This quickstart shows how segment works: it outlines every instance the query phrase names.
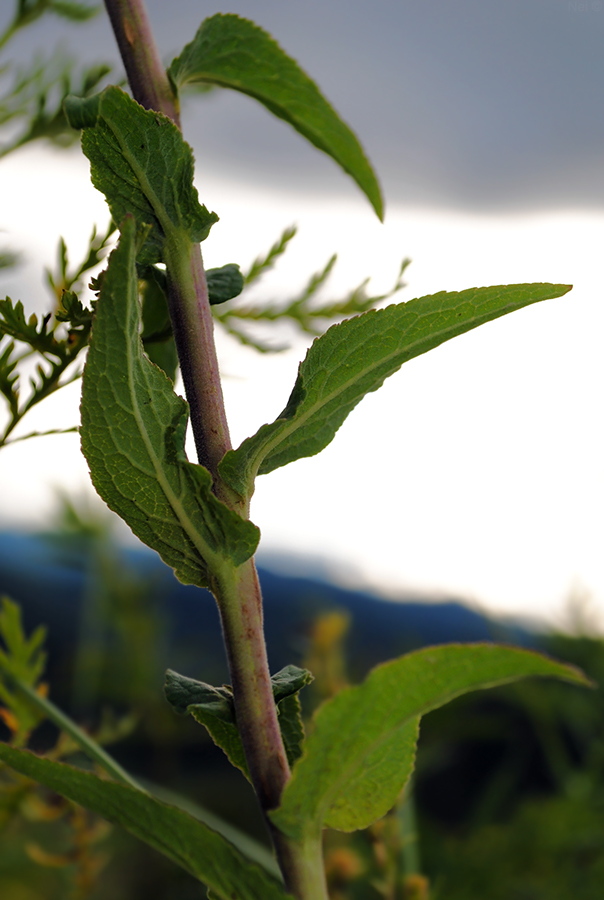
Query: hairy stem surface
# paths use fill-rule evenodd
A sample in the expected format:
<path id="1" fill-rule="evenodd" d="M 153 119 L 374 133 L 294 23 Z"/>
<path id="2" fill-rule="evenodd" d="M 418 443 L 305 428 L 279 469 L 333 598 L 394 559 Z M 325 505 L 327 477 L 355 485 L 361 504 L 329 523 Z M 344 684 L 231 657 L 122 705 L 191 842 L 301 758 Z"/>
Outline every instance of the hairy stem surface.
<path id="1" fill-rule="evenodd" d="M 134 98 L 147 109 L 161 112 L 173 120 L 180 129 L 179 106 L 160 58 L 154 39 L 143 0 L 104 0 Z"/>
<path id="2" fill-rule="evenodd" d="M 180 241 L 166 242 L 164 250 L 168 279 L 170 313 L 186 395 L 189 403 L 192 428 L 199 462 L 209 470 L 214 480 L 214 492 L 228 505 L 237 508 L 240 499 L 223 484 L 218 472 L 218 463 L 231 447 L 214 338 L 214 327 L 200 247 L 184 238 Z"/>

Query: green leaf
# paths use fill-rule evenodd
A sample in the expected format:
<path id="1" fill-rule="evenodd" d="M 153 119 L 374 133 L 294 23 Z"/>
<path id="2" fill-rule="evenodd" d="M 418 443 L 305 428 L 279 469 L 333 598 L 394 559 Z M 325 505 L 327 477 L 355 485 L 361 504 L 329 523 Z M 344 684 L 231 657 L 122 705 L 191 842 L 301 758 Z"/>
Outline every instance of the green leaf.
<path id="1" fill-rule="evenodd" d="M 183 582 L 207 587 L 209 574 L 229 560 L 237 566 L 254 554 L 259 538 L 258 528 L 227 508 L 212 494 L 212 479 L 206 468 L 188 462 L 183 448 L 188 415 L 186 402 L 174 393 L 168 377 L 145 357 L 139 336 L 140 312 L 137 295 L 135 223 L 133 217 L 125 219 L 118 248 L 111 254 L 98 305 L 83 382 L 82 407 L 82 449 L 90 467 L 93 484 L 108 506 L 120 515 L 142 541 L 157 551 Z"/>
<path id="2" fill-rule="evenodd" d="M 291 664 L 286 666 L 271 677 L 272 690 L 275 703 L 279 705 L 281 701 L 287 698 L 298 694 L 302 689 L 313 681 L 313 674 L 308 670 Z"/>
<path id="3" fill-rule="evenodd" d="M 242 292 L 245 284 L 244 278 L 237 264 L 228 264 L 219 268 L 214 268 L 206 270 L 206 274 L 209 300 L 211 305 L 218 305 L 236 297 Z"/>
<path id="4" fill-rule="evenodd" d="M 137 260 L 142 265 L 162 261 L 165 237 L 178 233 L 195 242 L 204 240 L 218 217 L 199 203 L 198 194 L 193 185 L 193 157 L 191 149 L 171 120 L 160 113 L 146 110 L 116 86 L 106 88 L 96 99 L 81 101 L 70 97 L 64 108 L 73 127 L 83 127 L 82 147 L 91 164 L 91 178 L 95 187 L 105 195 L 114 220 L 119 223 L 127 213 L 134 214 L 140 231 L 151 227 Z"/>
<path id="5" fill-rule="evenodd" d="M 84 307 L 77 294 L 73 291 L 69 290 L 65 290 L 62 295 L 61 302 L 61 306 L 56 312 L 55 317 L 59 322 L 68 323 L 72 329 L 89 329 L 94 315 L 94 310 Z"/>
<path id="6" fill-rule="evenodd" d="M 205 726 L 216 744 L 223 749 L 232 764 L 241 770 L 246 777 L 250 778 L 243 748 L 238 731 L 232 690 L 230 686 L 215 687 L 168 670 L 164 687 L 165 697 L 179 715 L 191 714 L 199 723 Z M 288 665 L 271 677 L 273 695 L 277 708 L 280 727 L 290 766 L 299 758 L 304 738 L 304 731 L 300 714 L 299 691 L 314 679 L 308 670 L 292 665 Z"/>
<path id="7" fill-rule="evenodd" d="M 251 783 L 251 779 L 243 747 L 236 724 L 226 722 L 216 717 L 200 704 L 190 706 L 189 712 L 198 723 L 204 725 L 215 744 L 223 750 L 232 765 L 240 770 Z"/>
<path id="8" fill-rule="evenodd" d="M 302 756 L 305 735 L 301 712 L 301 703 L 297 693 L 283 699 L 278 706 L 279 725 L 287 757 L 290 767 Z"/>
<path id="9" fill-rule="evenodd" d="M 46 653 L 41 649 L 46 637 L 46 630 L 43 626 L 39 626 L 28 639 L 23 628 L 20 606 L 9 598 L 5 596 L 0 599 L 0 635 L 6 647 L 6 652 L 0 649 L 0 670 L 12 677 L 22 681 L 29 686 L 35 686 L 44 671 L 46 660 Z"/>
<path id="10" fill-rule="evenodd" d="M 305 744 L 305 751 L 283 793 L 281 807 L 269 815 L 280 830 L 294 838 L 317 831 L 324 825 L 345 831 L 365 828 L 391 808 L 412 772 L 419 717 L 468 691 L 496 686 L 530 675 L 553 676 L 581 685 L 590 685 L 588 679 L 576 669 L 529 651 L 492 644 L 433 646 L 376 667 L 362 685 L 346 689 L 322 705 L 314 716 L 314 727 Z"/>
<path id="11" fill-rule="evenodd" d="M 234 15 L 217 14 L 204 21 L 193 40 L 171 64 L 168 73 L 176 89 L 191 83 L 213 84 L 239 91 L 258 100 L 276 116 L 286 121 L 315 146 L 329 155 L 353 178 L 372 204 L 379 218 L 383 218 L 383 206 L 380 188 L 375 175 L 356 137 L 323 96 L 317 86 L 291 57 L 287 55 L 270 35 L 252 22 Z"/>
<path id="12" fill-rule="evenodd" d="M 82 22 L 90 19 L 96 16 L 100 9 L 99 5 L 90 6 L 82 3 L 68 2 L 68 0 L 51 0 L 48 4 L 48 9 L 54 12 L 58 15 L 69 20 Z"/>
<path id="13" fill-rule="evenodd" d="M 273 694 L 277 708 L 279 725 L 289 764 L 293 766 L 301 756 L 305 735 L 302 719 L 299 692 L 307 685 L 313 681 L 313 674 L 308 670 L 292 665 L 288 665 L 271 677 Z"/>
<path id="14" fill-rule="evenodd" d="M 286 407 L 273 423 L 262 426 L 254 436 L 245 440 L 238 449 L 227 453 L 220 465 L 221 476 L 242 496 L 252 495 L 255 475 L 268 473 L 299 458 L 315 455 L 328 445 L 349 413 L 367 393 L 374 391 L 405 362 L 420 355 L 454 337 L 505 314 L 542 300 L 565 295 L 572 287 L 565 285 L 534 284 L 475 288 L 460 292 L 443 292 L 379 310 L 372 310 L 333 326 L 313 343 L 299 369 L 298 377 Z"/>
<path id="15" fill-rule="evenodd" d="M 143 279 L 141 285 L 142 309 L 142 317 L 143 327 L 141 337 L 144 349 L 149 359 L 163 370 L 174 384 L 178 365 L 178 359 L 166 296 L 167 288 L 167 279 L 165 273 L 154 266 L 147 266 L 143 271 Z"/>
<path id="16" fill-rule="evenodd" d="M 18 727 L 13 736 L 13 741 L 19 744 L 25 744 L 31 732 L 44 718 L 44 714 L 23 699 L 15 682 L 21 684 L 35 696 L 38 683 L 44 672 L 46 661 L 46 652 L 42 649 L 46 636 L 46 629 L 40 625 L 28 639 L 23 628 L 20 606 L 4 595 L 0 600 L 0 637 L 5 648 L 0 647 L 0 699 L 14 714 Z"/>
<path id="17" fill-rule="evenodd" d="M 0 392 L 8 403 L 11 416 L 13 419 L 17 418 L 19 411 L 19 373 L 17 369 L 19 359 L 15 352 L 15 345 L 13 341 L 9 341 L 0 354 Z"/>
<path id="18" fill-rule="evenodd" d="M 0 336 L 6 335 L 27 344 L 40 353 L 47 353 L 60 357 L 61 349 L 49 325 L 53 313 L 46 314 L 39 323 L 36 313 L 26 319 L 22 301 L 13 302 L 9 296 L 4 299 L 0 299 Z"/>
<path id="19" fill-rule="evenodd" d="M 161 802 L 147 794 L 124 785 L 101 779 L 91 773 L 38 757 L 28 751 L 20 751 L 0 743 L 0 759 L 17 771 L 120 826 L 162 853 L 197 879 L 205 883 L 220 900 L 283 900 L 288 897 L 281 885 L 258 866 L 250 862 L 220 835 L 185 812 Z"/>
<path id="20" fill-rule="evenodd" d="M 182 675 L 168 668 L 164 688 L 165 697 L 178 715 L 186 715 L 192 705 L 202 706 L 213 716 L 227 723 L 234 724 L 235 718 L 232 689 L 227 686 L 216 687 Z"/>
<path id="21" fill-rule="evenodd" d="M 168 286 L 165 272 L 155 266 L 140 267 L 141 283 L 143 331 L 141 335 L 145 351 L 150 360 L 160 367 L 174 383 L 178 366 L 178 360 L 167 299 Z M 244 280 L 237 264 L 228 264 L 222 267 L 206 270 L 208 293 L 210 304 L 214 305 L 223 303 L 238 295 L 244 287 Z"/>

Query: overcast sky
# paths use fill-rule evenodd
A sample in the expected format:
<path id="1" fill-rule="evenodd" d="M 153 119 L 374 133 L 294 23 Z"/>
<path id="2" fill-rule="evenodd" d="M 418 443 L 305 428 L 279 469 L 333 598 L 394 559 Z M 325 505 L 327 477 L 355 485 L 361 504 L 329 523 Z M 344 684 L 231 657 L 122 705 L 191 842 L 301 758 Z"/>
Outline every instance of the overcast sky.
<path id="1" fill-rule="evenodd" d="M 168 62 L 192 37 L 202 18 L 214 12 L 232 12 L 252 18 L 267 30 L 301 63 L 360 137 L 383 180 L 387 200 L 490 210 L 516 208 L 601 207 L 604 203 L 604 5 L 600 0 L 309 0 L 233 0 L 229 4 L 182 0 L 148 0 L 148 9 L 162 53 Z M 188 103 L 184 127 L 201 163 L 247 179 L 261 180 L 274 185 L 304 188 L 310 178 L 325 191 L 351 193 L 355 190 L 331 163 L 253 101 L 231 92 L 219 91 L 204 103 Z M 118 59 L 104 14 L 88 25 L 74 27 L 47 16 L 15 43 L 13 53 L 30 54 L 34 46 L 52 48 L 59 40 L 84 61 Z"/>
<path id="2" fill-rule="evenodd" d="M 532 613 L 561 622 L 571 592 L 591 595 L 604 630 L 604 487 L 602 247 L 604 243 L 604 5 L 563 0 L 415 0 L 257 1 L 218 7 L 255 19 L 300 61 L 361 139 L 384 184 L 387 206 L 386 225 L 381 225 L 356 187 L 334 164 L 248 98 L 224 90 L 186 101 L 184 132 L 195 148 L 199 196 L 222 217 L 203 247 L 207 265 L 248 264 L 294 221 L 301 227 L 291 249 L 259 290 L 264 300 L 288 297 L 337 250 L 341 257 L 327 293 L 337 297 L 371 274 L 376 291 L 388 289 L 404 254 L 413 258 L 403 299 L 478 285 L 536 281 L 574 283 L 572 294 L 498 320 L 413 361 L 358 406 L 325 453 L 260 478 L 251 513 L 262 530 L 265 549 L 318 555 L 338 563 L 349 584 L 372 586 L 398 597 L 405 589 L 468 597 L 497 611 Z M 24 251 L 25 265 L 3 275 L 3 292 L 24 300 L 27 310 L 47 308 L 42 266 L 52 264 L 59 233 L 77 258 L 94 221 L 103 228 L 108 218 L 101 196 L 90 186 L 87 162 L 76 150 L 51 152 L 33 145 L 0 163 L 0 225 L 5 243 Z M 52 501 L 52 483 L 72 492 L 90 483 L 75 434 L 16 444 L 0 452 L 0 528 L 44 522 Z M 267 359 L 230 342 L 218 331 L 218 344 L 234 445 L 283 410 L 306 344 L 301 340 L 287 353 Z M 27 59 L 37 46 L 52 50 L 60 40 L 85 62 L 117 58 L 107 21 L 103 17 L 77 28 L 49 16 L 15 42 L 15 54 Z M 167 63 L 191 39 L 202 18 L 218 10 L 215 5 L 191 0 L 149 0 L 150 17 Z M 38 408 L 22 430 L 74 426 L 78 419 L 78 385 L 71 386 Z"/>

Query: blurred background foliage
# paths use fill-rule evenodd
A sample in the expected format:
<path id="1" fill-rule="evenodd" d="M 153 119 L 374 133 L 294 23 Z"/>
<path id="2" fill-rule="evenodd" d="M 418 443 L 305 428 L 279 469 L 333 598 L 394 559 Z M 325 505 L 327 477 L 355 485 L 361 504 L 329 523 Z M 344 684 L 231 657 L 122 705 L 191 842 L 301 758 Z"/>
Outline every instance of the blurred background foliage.
<path id="1" fill-rule="evenodd" d="M 414 785 L 391 814 L 364 833 L 348 836 L 331 832 L 326 835 L 327 871 L 333 900 L 469 900 L 600 900 L 604 886 L 604 696 L 604 642 L 585 625 L 577 635 L 536 634 L 483 621 L 478 636 L 501 637 L 537 647 L 583 668 L 599 686 L 591 693 L 563 684 L 533 682 L 463 698 L 424 718 Z M 56 519 L 36 542 L 28 544 L 20 574 L 6 566 L 0 570 L 0 590 L 8 588 L 23 609 L 23 628 L 18 605 L 4 600 L 0 622 L 0 738 L 86 765 L 74 744 L 10 690 L 9 670 L 16 671 L 42 696 L 48 693 L 102 744 L 112 744 L 121 763 L 149 781 L 189 797 L 224 820 L 256 837 L 265 833 L 250 788 L 192 719 L 177 719 L 162 698 L 161 685 L 166 664 L 216 683 L 226 677 L 215 611 L 208 604 L 202 628 L 190 628 L 192 607 L 173 609 L 173 576 L 140 556 L 119 550 L 110 521 L 78 502 L 63 497 Z M 0 772 L 0 896 L 5 900 L 74 900 L 201 897 L 199 885 L 143 844 L 3 767 Z M 285 579 L 271 582 L 279 602 L 271 606 L 270 655 L 311 668 L 316 680 L 303 696 L 306 714 L 349 681 L 358 681 L 379 659 L 443 638 L 443 623 L 410 618 L 405 630 L 395 620 L 395 606 L 367 598 L 353 598 L 318 581 L 306 581 L 294 613 L 286 598 L 301 586 Z M 49 317 L 39 323 L 6 306 L 0 319 L 0 385 L 12 417 L 1 444 L 31 406 L 79 374 L 76 361 L 91 317 L 75 297 L 108 251 L 112 228 L 103 236 L 93 232 L 86 260 L 70 268 L 66 245 L 60 241 L 57 268 L 46 276 L 53 300 Z M 78 135 L 67 127 L 61 104 L 68 93 L 86 96 L 102 87 L 111 71 L 102 61 L 84 69 L 59 52 L 26 61 L 7 61 L 0 69 L 0 158 L 40 138 L 67 147 Z M 335 263 L 333 256 L 296 297 L 278 306 L 241 299 L 214 309 L 217 318 L 233 337 L 262 351 L 280 348 L 270 338 L 272 323 L 284 319 L 311 336 L 335 319 L 362 311 L 392 295 L 369 296 L 365 282 L 340 301 L 316 300 Z M 94 14 L 98 7 L 59 0 L 17 0 L 13 17 L 0 37 L 1 51 L 20 30 L 45 15 L 58 15 L 77 22 Z M 243 276 L 249 286 L 278 260 L 296 231 L 290 228 Z M 37 356 L 39 367 L 24 402 L 16 392 L 18 369 Z M 476 639 L 477 621 L 461 617 L 453 638 Z M 373 638 L 361 611 L 385 623 L 379 640 Z M 18 252 L 9 247 L 0 254 L 0 269 L 18 264 Z M 47 663 L 40 623 L 50 624 Z M 401 289 L 405 261 L 391 293 Z M 63 579 L 53 595 L 53 572 Z M 253 329 L 267 325 L 269 338 Z"/>
<path id="2" fill-rule="evenodd" d="M 600 897 L 604 880 L 604 698 L 600 686 L 589 692 L 562 683 L 536 681 L 464 697 L 423 719 L 414 786 L 389 816 L 362 834 L 326 833 L 327 868 L 333 900 L 482 897 L 495 900 L 534 900 Z M 0 577 L 23 607 L 25 625 L 20 647 L 32 646 L 33 684 L 50 695 L 138 777 L 183 796 L 256 838 L 267 839 L 249 786 L 193 720 L 176 718 L 163 698 L 161 686 L 166 665 L 219 684 L 226 676 L 217 621 L 209 597 L 202 599 L 203 617 L 195 622 L 181 601 L 190 595 L 151 554 L 121 549 L 112 533 L 112 520 L 86 504 L 62 498 L 57 516 L 45 535 L 26 539 L 31 575 L 14 576 L 22 568 L 14 551 L 0 558 Z M 4 769 L 0 789 L 0 895 L 8 900 L 76 898 L 200 897 L 198 884 L 127 835 Z M 267 634 L 274 669 L 285 659 L 312 669 L 317 679 L 302 695 L 305 715 L 351 680 L 358 681 L 374 663 L 393 654 L 360 620 L 363 610 L 404 649 L 441 640 L 439 608 L 420 624 L 416 604 L 394 604 L 335 588 L 321 581 L 282 578 L 270 582 L 267 593 Z M 589 634 L 588 622 L 577 635 L 511 631 L 473 612 L 456 636 L 502 635 L 578 665 L 600 685 L 604 679 L 604 642 Z M 49 723 L 32 720 L 18 739 L 39 751 L 87 765 L 78 750 Z M 52 602 L 53 571 L 65 602 L 46 614 L 50 627 L 46 673 L 41 672 L 42 637 L 29 623 L 39 623 L 45 598 L 35 597 L 37 582 L 30 577 L 38 568 Z M 2 739 L 16 739 L 15 721 L 23 714 L 2 692 Z M 7 652 L 6 608 L 14 631 L 17 606 L 8 603 L 3 614 L 2 639 Z M 406 606 L 410 624 L 403 632 L 395 617 Z"/>

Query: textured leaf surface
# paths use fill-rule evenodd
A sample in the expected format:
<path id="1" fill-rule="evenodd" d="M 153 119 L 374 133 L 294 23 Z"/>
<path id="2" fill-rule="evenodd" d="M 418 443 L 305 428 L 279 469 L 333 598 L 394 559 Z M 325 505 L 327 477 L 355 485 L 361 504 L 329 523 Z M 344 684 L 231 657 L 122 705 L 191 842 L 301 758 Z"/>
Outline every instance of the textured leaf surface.
<path id="1" fill-rule="evenodd" d="M 186 715 L 192 705 L 201 705 L 213 716 L 227 723 L 235 723 L 233 696 L 231 688 L 223 685 L 216 687 L 180 674 L 168 668 L 165 679 L 164 690 L 166 698 L 174 710 L 180 715 Z"/>
<path id="2" fill-rule="evenodd" d="M 571 289 L 567 285 L 533 284 L 475 288 L 460 292 L 443 292 L 378 310 L 373 310 L 333 326 L 313 343 L 300 367 L 297 380 L 286 407 L 273 423 L 262 426 L 257 433 L 225 456 L 220 468 L 223 478 L 244 497 L 252 494 L 255 475 L 268 473 L 298 458 L 315 455 L 328 445 L 349 413 L 367 393 L 374 391 L 405 362 L 456 336 L 503 315 L 542 300 L 561 296 Z"/>
<path id="3" fill-rule="evenodd" d="M 204 240 L 218 217 L 199 203 L 197 191 L 193 185 L 193 153 L 173 122 L 162 114 L 146 110 L 117 87 L 108 87 L 93 101 L 78 102 L 72 98 L 66 106 L 68 117 L 75 127 L 83 127 L 82 147 L 91 164 L 91 178 L 95 187 L 105 195 L 115 222 L 120 222 L 128 212 L 135 215 L 139 229 L 150 226 L 150 231 L 137 258 L 141 265 L 161 261 L 163 244 L 167 234 L 177 231 L 196 242 Z"/>
<path id="4" fill-rule="evenodd" d="M 223 749 L 232 764 L 241 770 L 246 777 L 250 778 L 245 756 L 237 727 L 232 689 L 228 686 L 215 687 L 168 670 L 164 687 L 165 696 L 176 712 L 181 715 L 189 713 L 201 724 L 205 726 L 216 744 Z M 290 766 L 300 757 L 304 734 L 298 692 L 314 679 L 308 670 L 289 664 L 271 677 L 273 695 L 277 708 L 280 727 Z"/>
<path id="5" fill-rule="evenodd" d="M 197 722 L 205 727 L 216 745 L 222 749 L 231 764 L 240 770 L 251 783 L 251 778 L 239 732 L 235 723 L 229 723 L 212 715 L 204 706 L 200 705 L 191 705 L 189 712 Z"/>
<path id="6" fill-rule="evenodd" d="M 227 686 L 216 687 L 182 675 L 171 670 L 167 670 L 164 691 L 166 698 L 175 711 L 181 715 L 191 714 L 195 720 L 206 728 L 215 744 L 222 749 L 233 766 L 239 768 L 248 780 L 251 780 L 242 744 L 236 724 L 233 696 L 231 688 Z"/>
<path id="7" fill-rule="evenodd" d="M 303 744 L 305 736 L 299 695 L 296 693 L 283 699 L 278 706 L 279 725 L 289 765 L 292 767 L 302 754 Z"/>
<path id="8" fill-rule="evenodd" d="M 210 887 L 215 897 L 225 900 L 285 900 L 289 896 L 279 884 L 258 866 L 250 862 L 219 834 L 181 810 L 163 803 L 147 794 L 117 783 L 100 779 L 96 775 L 59 763 L 38 757 L 28 751 L 21 751 L 0 743 L 0 759 L 19 772 L 127 830 L 168 857 L 195 877 Z"/>
<path id="9" fill-rule="evenodd" d="M 169 75 L 178 88 L 190 83 L 203 82 L 233 89 L 255 98 L 278 117 L 284 119 L 315 146 L 329 155 L 353 178 L 366 195 L 380 218 L 383 214 L 382 197 L 376 177 L 356 137 L 323 96 L 317 86 L 291 57 L 287 55 L 270 35 L 252 22 L 234 15 L 217 14 L 204 21 L 193 40 L 170 66 Z"/>
<path id="10" fill-rule="evenodd" d="M 124 223 L 119 247 L 112 253 L 100 296 L 83 381 L 81 438 L 83 451 L 89 465 L 93 484 L 108 506 L 120 515 L 142 541 L 157 551 L 183 582 L 207 587 L 209 571 L 229 559 L 238 566 L 254 553 L 260 535 L 257 528 L 227 508 L 211 493 L 211 476 L 205 468 L 186 461 L 184 443 L 188 412 L 186 402 L 174 393 L 168 377 L 144 356 L 139 336 L 140 320 L 135 263 L 136 251 L 134 220 L 130 217 Z"/>
<path id="11" fill-rule="evenodd" d="M 553 676 L 583 685 L 591 684 L 578 670 L 533 652 L 494 645 L 452 645 L 423 649 L 377 667 L 360 686 L 346 689 L 319 708 L 314 718 L 314 729 L 307 739 L 304 753 L 284 791 L 280 808 L 269 814 L 277 827 L 295 838 L 326 825 L 344 831 L 365 828 L 392 807 L 412 771 L 415 741 L 420 716 L 471 690 L 496 686 L 530 675 Z"/>

